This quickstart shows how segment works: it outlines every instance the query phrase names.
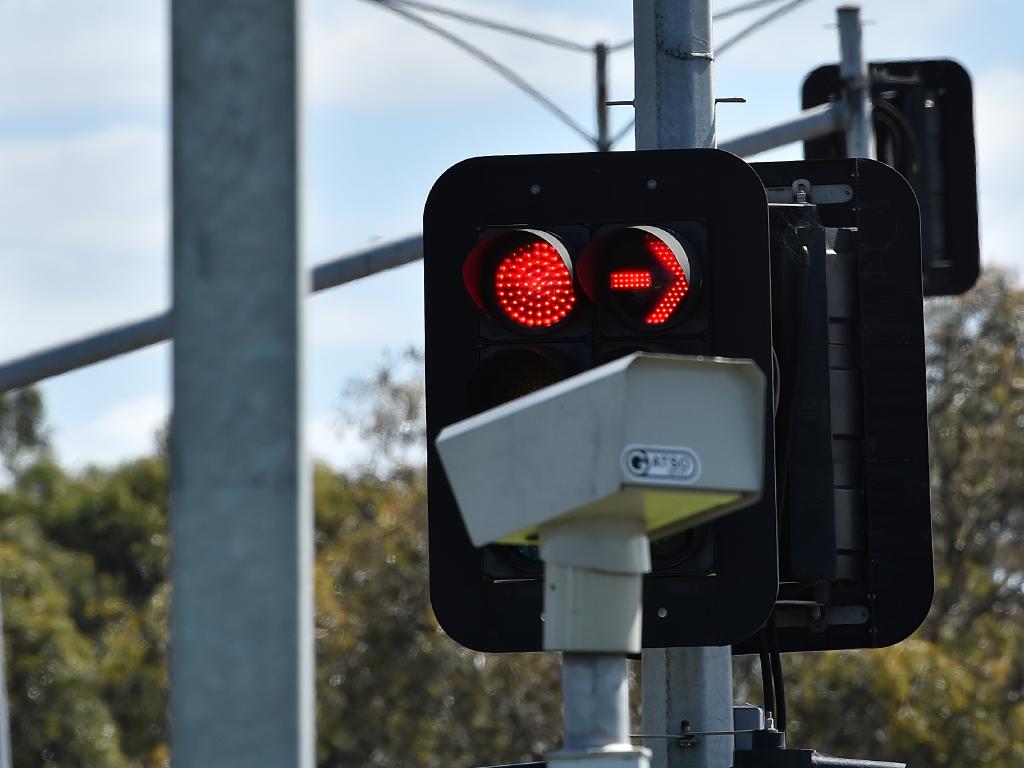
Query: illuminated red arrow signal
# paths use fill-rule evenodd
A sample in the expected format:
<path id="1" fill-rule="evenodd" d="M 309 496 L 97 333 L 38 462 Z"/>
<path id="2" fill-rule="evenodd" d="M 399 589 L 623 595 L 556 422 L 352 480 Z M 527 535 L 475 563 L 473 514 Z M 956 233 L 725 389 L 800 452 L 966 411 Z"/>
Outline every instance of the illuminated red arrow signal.
<path id="1" fill-rule="evenodd" d="M 644 321 L 647 325 L 660 325 L 665 323 L 672 315 L 688 292 L 689 286 L 686 274 L 679 259 L 667 242 L 652 234 L 647 233 L 644 240 L 648 248 L 662 266 L 670 273 L 672 280 L 654 308 L 647 316 Z M 685 260 L 685 254 L 681 245 L 679 247 Z"/>
<path id="2" fill-rule="evenodd" d="M 617 229 L 599 236 L 581 254 L 578 268 L 581 285 L 597 305 L 611 308 L 632 323 L 650 329 L 660 328 L 674 321 L 692 289 L 691 259 L 681 241 L 666 229 L 642 225 Z"/>

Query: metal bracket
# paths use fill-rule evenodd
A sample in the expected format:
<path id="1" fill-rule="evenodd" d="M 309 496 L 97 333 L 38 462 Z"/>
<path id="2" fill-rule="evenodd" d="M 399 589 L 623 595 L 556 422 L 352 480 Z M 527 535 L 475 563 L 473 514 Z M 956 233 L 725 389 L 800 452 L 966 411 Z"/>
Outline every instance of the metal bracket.
<path id="1" fill-rule="evenodd" d="M 702 737 L 715 736 L 731 736 L 756 733 L 758 729 L 710 731 L 691 731 L 687 728 L 682 733 L 674 734 L 628 734 L 631 739 L 647 740 L 654 739 L 670 739 L 677 740 L 678 746 L 685 748 L 690 748 L 698 745 Z"/>
<path id="2" fill-rule="evenodd" d="M 845 184 L 834 184 L 814 185 L 806 179 L 797 179 L 788 187 L 767 187 L 766 191 L 769 203 L 780 204 L 804 204 L 808 203 L 816 205 L 847 203 L 853 199 L 854 193 L 852 186 Z"/>
<path id="3" fill-rule="evenodd" d="M 870 613 L 867 607 L 862 605 L 840 606 L 826 606 L 815 601 L 779 600 L 776 604 L 776 626 L 780 628 L 787 627 L 808 627 L 813 631 L 824 631 L 828 626 L 865 624 L 869 621 Z"/>

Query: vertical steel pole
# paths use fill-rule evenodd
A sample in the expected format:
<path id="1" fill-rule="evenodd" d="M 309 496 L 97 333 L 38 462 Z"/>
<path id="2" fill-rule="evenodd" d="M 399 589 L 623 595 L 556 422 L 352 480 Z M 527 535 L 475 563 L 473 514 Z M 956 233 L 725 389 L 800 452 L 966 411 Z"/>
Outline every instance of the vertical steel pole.
<path id="1" fill-rule="evenodd" d="M 6 676 L 6 665 L 2 610 L 2 600 L 0 600 L 0 768 L 12 768 L 12 763 L 9 720 L 8 691 Z"/>
<path id="2" fill-rule="evenodd" d="M 563 712 L 565 736 L 564 751 L 571 752 L 605 748 L 609 745 L 629 744 L 628 668 L 625 656 L 621 654 L 580 653 L 566 652 L 562 654 Z"/>
<path id="3" fill-rule="evenodd" d="M 308 281 L 299 270 L 297 182 L 297 13 L 295 0 L 173 0 L 171 8 L 173 137 L 173 408 L 171 442 L 171 500 L 172 572 L 170 729 L 172 762 L 178 768 L 312 768 L 314 761 L 312 667 L 312 519 L 302 437 L 301 308 Z"/>
<path id="4" fill-rule="evenodd" d="M 715 118 L 712 67 L 713 57 L 711 0 L 634 0 L 636 144 L 638 149 L 715 147 Z M 730 648 L 646 649 L 642 655 L 643 727 L 645 733 L 678 733 L 684 719 L 693 730 L 732 730 L 732 681 Z M 652 768 L 727 768 L 732 765 L 733 739 L 729 737 L 703 738 L 697 746 L 682 750 L 674 740 L 656 740 L 647 745 L 653 749 Z"/>
<path id="5" fill-rule="evenodd" d="M 712 71 L 713 54 L 710 0 L 634 0 L 634 28 L 636 145 L 637 149 L 715 147 L 715 116 Z"/>
<path id="6" fill-rule="evenodd" d="M 850 117 L 846 134 L 847 156 L 854 157 L 875 158 L 876 154 L 873 127 L 869 70 L 863 54 L 862 29 L 859 5 L 844 5 L 837 9 L 841 56 L 839 73 L 843 83 L 843 100 L 848 106 Z"/>
<path id="7" fill-rule="evenodd" d="M 607 45 L 603 43 L 597 43 L 594 48 L 596 68 L 596 104 L 597 126 L 597 150 L 603 152 L 611 151 L 611 141 L 609 133 L 608 96 L 607 73 L 608 49 Z"/>

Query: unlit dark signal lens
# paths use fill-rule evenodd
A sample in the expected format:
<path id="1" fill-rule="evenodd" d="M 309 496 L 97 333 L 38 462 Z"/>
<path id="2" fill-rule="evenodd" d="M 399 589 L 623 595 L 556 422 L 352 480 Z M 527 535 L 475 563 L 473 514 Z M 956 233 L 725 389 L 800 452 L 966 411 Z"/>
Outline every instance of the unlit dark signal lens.
<path id="1" fill-rule="evenodd" d="M 580 283 L 593 301 L 600 306 L 610 306 L 634 324 L 651 330 L 664 327 L 680 317 L 694 289 L 693 262 L 686 248 L 676 236 L 664 229 L 650 226 L 632 226 L 612 231 L 597 238 L 582 253 L 579 264 Z"/>
<path id="2" fill-rule="evenodd" d="M 495 354 L 483 361 L 470 382 L 471 404 L 476 412 L 489 409 L 526 395 L 561 380 L 568 375 L 568 363 L 557 353 L 530 348 L 519 348 Z"/>
<path id="3" fill-rule="evenodd" d="M 464 264 L 463 274 L 467 289 L 483 310 L 517 328 L 528 330 L 540 330 L 555 326 L 567 318 L 577 301 L 570 258 L 565 245 L 553 235 L 537 230 L 524 229 L 501 232 L 480 242 Z"/>

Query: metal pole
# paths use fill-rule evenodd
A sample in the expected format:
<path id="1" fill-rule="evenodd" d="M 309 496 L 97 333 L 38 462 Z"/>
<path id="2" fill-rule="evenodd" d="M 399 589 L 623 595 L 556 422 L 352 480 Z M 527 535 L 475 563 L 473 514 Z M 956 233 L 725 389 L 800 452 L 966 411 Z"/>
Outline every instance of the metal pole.
<path id="1" fill-rule="evenodd" d="M 591 749 L 598 749 L 610 744 L 629 744 L 628 671 L 624 655 L 587 653 L 564 653 L 562 660 L 563 698 L 565 739 L 564 751 L 581 752 Z"/>
<path id="2" fill-rule="evenodd" d="M 152 317 L 96 333 L 84 338 L 71 341 L 0 364 L 0 392 L 28 386 L 41 380 L 172 339 L 172 311 L 166 311 Z M 312 292 L 318 292 L 413 262 L 422 259 L 422 236 L 414 235 L 352 253 L 318 265 L 311 270 Z"/>
<path id="3" fill-rule="evenodd" d="M 634 26 L 636 145 L 638 149 L 706 147 L 715 147 L 715 117 L 712 72 L 712 20 L 709 0 L 634 0 Z"/>
<path id="4" fill-rule="evenodd" d="M 715 122 L 712 65 L 713 57 L 711 0 L 634 0 L 634 22 L 636 135 L 637 149 L 715 147 Z M 693 730 L 716 731 L 733 730 L 731 652 L 728 647 L 645 650 L 642 654 L 643 724 L 644 733 L 678 733 L 685 719 Z M 733 739 L 727 736 L 704 739 L 698 745 L 684 750 L 673 740 L 658 740 L 650 744 L 653 754 L 652 768 L 727 768 L 732 765 Z"/>
<path id="5" fill-rule="evenodd" d="M 844 5 L 837 9 L 841 56 L 840 67 L 840 76 L 843 82 L 843 101 L 847 104 L 850 115 L 846 133 L 847 156 L 872 158 L 876 156 L 873 128 L 871 95 L 869 71 L 863 53 L 860 8 L 855 5 Z"/>
<path id="6" fill-rule="evenodd" d="M 9 718 L 8 693 L 6 675 L 5 646 L 3 629 L 2 606 L 2 600 L 0 600 L 0 768 L 11 768 L 12 764 Z"/>
<path id="7" fill-rule="evenodd" d="M 174 0 L 171 7 L 172 103 L 174 405 L 171 436 L 171 501 L 172 573 L 170 724 L 172 762 L 176 768 L 312 768 L 314 761 L 312 602 L 312 518 L 302 436 L 302 300 L 308 281 L 299 270 L 297 194 L 297 13 L 295 0 Z"/>
<path id="8" fill-rule="evenodd" d="M 742 157 L 746 157 L 789 144 L 832 134 L 838 131 L 845 131 L 849 112 L 843 102 L 834 102 L 809 109 L 790 119 L 741 135 L 720 142 L 718 147 Z"/>
<path id="9" fill-rule="evenodd" d="M 597 43 L 594 48 L 596 67 L 596 82 L 597 150 L 601 152 L 611 151 L 611 138 L 609 132 L 607 69 L 608 53 L 608 46 L 603 43 Z"/>

